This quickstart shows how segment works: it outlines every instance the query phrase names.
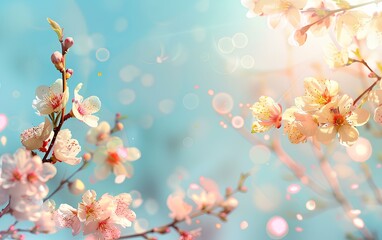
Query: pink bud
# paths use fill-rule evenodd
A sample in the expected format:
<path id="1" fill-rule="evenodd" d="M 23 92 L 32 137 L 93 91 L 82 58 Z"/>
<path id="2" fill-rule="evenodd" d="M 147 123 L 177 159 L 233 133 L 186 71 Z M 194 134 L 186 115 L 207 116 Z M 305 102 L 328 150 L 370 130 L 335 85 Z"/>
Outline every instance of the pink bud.
<path id="1" fill-rule="evenodd" d="M 51 55 L 51 59 L 52 63 L 56 65 L 62 63 L 63 59 L 63 57 L 61 53 L 57 51 L 56 51 Z"/>
<path id="2" fill-rule="evenodd" d="M 83 156 L 83 160 L 85 161 L 89 161 L 91 158 L 91 154 L 89 153 L 85 153 Z"/>
<path id="3" fill-rule="evenodd" d="M 117 130 L 119 131 L 123 130 L 124 126 L 121 122 L 118 122 L 116 125 Z"/>
<path id="4" fill-rule="evenodd" d="M 73 69 L 66 69 L 66 78 L 69 79 L 73 74 Z"/>
<path id="5" fill-rule="evenodd" d="M 65 51 L 69 49 L 74 43 L 74 41 L 72 37 L 69 37 L 65 39 L 63 43 L 63 44 Z"/>

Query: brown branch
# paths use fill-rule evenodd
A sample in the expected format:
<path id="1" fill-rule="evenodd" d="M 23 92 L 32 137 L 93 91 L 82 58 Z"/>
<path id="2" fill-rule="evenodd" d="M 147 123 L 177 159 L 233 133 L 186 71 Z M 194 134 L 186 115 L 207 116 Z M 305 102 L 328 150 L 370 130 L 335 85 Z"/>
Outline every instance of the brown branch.
<path id="1" fill-rule="evenodd" d="M 59 125 L 54 129 L 54 134 L 51 142 L 50 143 L 49 147 L 44 156 L 42 160 L 42 162 L 51 162 L 51 160 L 49 159 L 47 159 L 50 153 L 51 152 L 55 142 L 58 134 L 65 120 L 65 110 L 66 106 L 64 105 L 61 111 L 61 117 Z M 63 70 L 61 70 L 63 85 L 63 98 L 65 98 L 65 93 L 64 95 L 67 86 L 66 69 L 66 53 L 67 53 L 64 47 L 62 38 L 60 39 L 62 55 L 63 57 Z"/>
<path id="2" fill-rule="evenodd" d="M 59 191 L 60 191 L 65 184 L 69 183 L 70 179 L 73 177 L 85 167 L 88 163 L 87 161 L 83 160 L 83 162 L 81 166 L 74 172 L 68 177 L 64 180 L 62 180 L 55 190 L 45 198 L 44 199 L 43 201 L 45 201 L 53 196 Z"/>
<path id="3" fill-rule="evenodd" d="M 174 228 L 180 235 L 182 231 L 179 229 L 177 225 L 181 223 L 186 221 L 186 219 L 181 219 L 183 220 L 174 220 L 171 222 L 161 226 L 153 228 L 141 233 L 139 233 L 128 235 L 122 236 L 118 239 L 128 239 L 140 237 L 147 239 L 153 239 L 148 237 L 148 234 L 158 233 L 159 234 L 165 234 L 169 233 L 169 229 Z M 211 207 L 207 209 L 202 209 L 190 214 L 189 218 L 192 219 L 206 214 L 210 215 L 214 212 L 213 211 L 220 207 L 223 202 L 234 195 L 239 192 L 244 192 L 246 191 L 244 186 L 243 185 L 246 179 L 248 178 L 249 174 L 242 174 L 240 180 L 236 189 L 232 191 L 231 191 L 225 195 L 225 199 L 216 203 Z"/>

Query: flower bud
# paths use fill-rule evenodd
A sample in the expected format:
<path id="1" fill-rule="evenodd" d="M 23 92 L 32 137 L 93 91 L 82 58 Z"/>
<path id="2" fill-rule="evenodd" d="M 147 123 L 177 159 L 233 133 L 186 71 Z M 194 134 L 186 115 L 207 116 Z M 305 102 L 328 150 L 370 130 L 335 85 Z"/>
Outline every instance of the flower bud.
<path id="1" fill-rule="evenodd" d="M 74 43 L 74 41 L 72 37 L 67 37 L 64 41 L 63 43 L 64 51 L 67 51 Z"/>
<path id="2" fill-rule="evenodd" d="M 82 158 L 83 158 L 84 161 L 89 161 L 91 158 L 91 154 L 89 153 L 85 153 Z"/>
<path id="3" fill-rule="evenodd" d="M 55 65 L 56 69 L 62 72 L 64 70 L 64 66 L 63 63 L 64 59 L 61 53 L 57 51 L 55 51 L 51 56 L 51 60 L 54 65 Z"/>
<path id="4" fill-rule="evenodd" d="M 72 194 L 77 195 L 81 194 L 85 192 L 85 186 L 83 182 L 81 180 L 77 179 L 73 181 L 68 184 L 69 190 Z"/>
<path id="5" fill-rule="evenodd" d="M 118 122 L 116 125 L 116 129 L 119 131 L 123 130 L 124 126 L 121 122 Z"/>
<path id="6" fill-rule="evenodd" d="M 66 79 L 69 79 L 73 74 L 73 69 L 66 69 Z"/>

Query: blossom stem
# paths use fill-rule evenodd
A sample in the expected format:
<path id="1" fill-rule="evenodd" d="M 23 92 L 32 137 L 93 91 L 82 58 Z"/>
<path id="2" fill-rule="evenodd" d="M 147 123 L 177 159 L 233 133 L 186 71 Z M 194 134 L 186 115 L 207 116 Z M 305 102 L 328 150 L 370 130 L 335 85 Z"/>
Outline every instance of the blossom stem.
<path id="1" fill-rule="evenodd" d="M 315 152 L 319 160 L 320 166 L 321 171 L 326 179 L 332 190 L 332 193 L 337 202 L 339 203 L 345 212 L 345 214 L 349 219 L 353 221 L 356 217 L 356 215 L 352 214 L 353 207 L 342 192 L 337 178 L 334 171 L 331 166 L 327 159 L 321 152 L 316 150 Z M 361 227 L 363 228 L 357 228 L 366 240 L 373 240 L 375 239 L 373 235 L 371 233 L 366 226 Z"/>
<path id="2" fill-rule="evenodd" d="M 155 227 L 144 232 L 140 233 L 122 236 L 118 239 L 128 239 L 140 237 L 142 238 L 149 239 L 147 235 L 150 234 L 156 233 L 161 234 L 166 234 L 170 232 L 165 230 L 172 228 L 176 230 L 181 235 L 181 231 L 177 225 L 187 220 L 185 218 L 181 220 L 178 220 L 174 219 L 172 222 L 158 227 Z M 209 215 L 213 215 L 212 213 L 215 209 L 219 208 L 221 204 L 224 200 L 216 203 L 207 211 L 202 209 L 190 214 L 189 219 L 193 219 L 200 216 L 208 214 Z M 249 174 L 242 174 L 240 179 L 238 185 L 235 190 L 232 191 L 225 196 L 225 200 L 239 192 L 243 192 L 242 188 L 245 180 L 248 178 Z"/>
<path id="3" fill-rule="evenodd" d="M 10 213 L 11 208 L 10 207 L 10 200 L 7 205 L 5 205 L 7 206 L 3 208 L 0 213 L 0 218 L 6 214 Z"/>
<path id="4" fill-rule="evenodd" d="M 51 152 L 55 142 L 58 134 L 65 120 L 65 105 L 64 105 L 61 111 L 61 116 L 60 121 L 57 127 L 55 127 L 54 132 L 54 134 L 51 142 L 50 143 L 49 147 L 44 156 L 42 160 L 42 162 L 51 162 L 51 161 L 48 157 L 50 153 Z M 64 94 L 67 86 L 66 69 L 66 52 L 63 44 L 63 40 L 61 39 L 60 39 L 62 55 L 63 57 L 63 70 L 61 71 L 63 84 L 63 96 Z"/>
<path id="5" fill-rule="evenodd" d="M 312 190 L 321 196 L 328 196 L 328 191 L 324 188 L 319 185 L 314 181 L 307 175 L 303 172 L 306 171 L 290 157 L 283 149 L 278 139 L 276 139 L 271 147 L 274 152 L 276 153 L 279 158 L 292 172 L 301 182 L 303 184 L 307 186 Z"/>
<path id="6" fill-rule="evenodd" d="M 371 190 L 372 190 L 376 200 L 378 203 L 378 204 L 382 205 L 382 194 L 380 190 L 377 186 L 373 178 L 369 167 L 366 163 L 362 163 L 361 166 L 362 171 L 365 176 L 367 180 L 367 182 Z"/>
<path id="7" fill-rule="evenodd" d="M 358 101 L 363 98 L 363 96 L 369 93 L 376 85 L 381 79 L 381 76 L 376 73 L 368 64 L 365 60 L 350 59 L 351 61 L 360 63 L 364 65 L 376 79 L 376 81 L 372 84 L 363 92 L 354 100 L 353 105 L 354 107 Z"/>
<path id="8" fill-rule="evenodd" d="M 46 197 L 43 201 L 45 201 L 53 196 L 59 191 L 60 191 L 65 184 L 69 183 L 70 179 L 74 177 L 77 173 L 84 169 L 85 167 L 88 163 L 87 161 L 83 161 L 82 165 L 75 171 L 69 176 L 64 180 L 62 180 L 55 190 Z"/>

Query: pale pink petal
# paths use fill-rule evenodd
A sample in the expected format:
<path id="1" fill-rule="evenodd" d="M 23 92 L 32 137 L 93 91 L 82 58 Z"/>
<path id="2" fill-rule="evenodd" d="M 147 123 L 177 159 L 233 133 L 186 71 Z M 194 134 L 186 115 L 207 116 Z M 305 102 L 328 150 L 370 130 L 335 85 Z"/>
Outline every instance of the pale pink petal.
<path id="1" fill-rule="evenodd" d="M 382 107 L 377 107 L 374 112 L 374 119 L 377 123 L 382 124 Z"/>
<path id="2" fill-rule="evenodd" d="M 97 166 L 95 168 L 95 176 L 96 178 L 101 180 L 104 179 L 108 177 L 112 170 L 111 166 L 107 164 L 97 164 Z"/>
<path id="3" fill-rule="evenodd" d="M 359 132 L 358 131 L 355 127 L 348 125 L 344 125 L 340 127 L 338 131 L 339 135 L 339 140 L 341 144 L 346 146 L 350 146 L 356 142 L 359 136 Z"/>
<path id="4" fill-rule="evenodd" d="M 320 127 L 317 132 L 316 135 L 318 141 L 325 144 L 328 144 L 332 142 L 336 136 L 337 132 L 335 128 L 332 126 L 328 126 L 330 127 Z"/>
<path id="5" fill-rule="evenodd" d="M 369 119 L 370 118 L 370 114 L 367 110 L 360 108 L 358 108 L 353 111 L 352 110 L 352 115 L 356 115 L 354 116 L 352 116 L 353 123 L 352 125 L 356 126 L 360 126 L 365 124 Z"/>

